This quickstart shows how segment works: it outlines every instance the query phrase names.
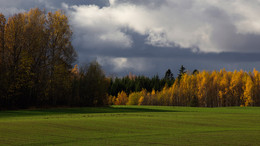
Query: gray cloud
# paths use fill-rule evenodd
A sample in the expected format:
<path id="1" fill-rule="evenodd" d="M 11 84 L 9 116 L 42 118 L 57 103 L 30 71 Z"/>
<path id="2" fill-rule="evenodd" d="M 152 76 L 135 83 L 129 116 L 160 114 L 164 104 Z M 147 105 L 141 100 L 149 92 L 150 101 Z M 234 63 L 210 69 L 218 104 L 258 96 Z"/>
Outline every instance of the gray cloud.
<path id="1" fill-rule="evenodd" d="M 151 8 L 155 8 L 155 9 L 159 8 L 164 5 L 167 5 L 168 4 L 167 0 L 148 0 L 150 1 L 144 0 L 110 0 L 111 5 L 117 5 L 126 4 L 126 3 L 135 5 L 140 6 L 140 5 Z"/>

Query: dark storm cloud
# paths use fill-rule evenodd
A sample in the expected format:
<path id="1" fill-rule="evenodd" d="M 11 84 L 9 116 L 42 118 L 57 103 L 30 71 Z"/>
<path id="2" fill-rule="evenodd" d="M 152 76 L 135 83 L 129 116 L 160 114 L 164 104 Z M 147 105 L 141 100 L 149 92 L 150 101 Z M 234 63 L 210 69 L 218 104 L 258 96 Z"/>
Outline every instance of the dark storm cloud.
<path id="1" fill-rule="evenodd" d="M 98 59 L 102 64 L 108 74 L 121 75 L 125 75 L 131 72 L 135 74 L 152 76 L 156 74 L 162 76 L 167 69 L 171 68 L 176 76 L 179 68 L 183 64 L 191 73 L 194 69 L 205 70 L 219 70 L 225 68 L 228 70 L 238 70 L 243 69 L 249 71 L 253 70 L 253 68 L 259 69 L 260 59 L 260 53 L 250 53 L 228 52 L 214 53 L 192 52 L 192 49 L 187 48 L 173 47 L 158 47 L 146 44 L 144 40 L 148 37 L 132 32 L 128 31 L 127 34 L 130 35 L 133 41 L 133 45 L 131 48 L 127 49 L 112 48 L 100 49 L 83 48 L 79 51 L 83 54 L 88 54 L 89 57 L 79 57 L 82 59 L 81 62 L 90 61 L 89 58 L 94 59 L 100 58 Z M 120 58 L 127 58 L 129 63 L 127 63 L 128 67 L 117 68 L 118 64 L 110 60 L 112 60 L 118 57 L 121 62 Z M 144 69 L 148 68 L 149 71 L 145 70 L 142 70 L 142 63 Z M 139 65 L 139 67 L 135 69 L 135 65 Z"/>
<path id="2" fill-rule="evenodd" d="M 251 62 L 260 61 L 260 53 L 255 53 L 257 52 L 251 53 L 231 52 L 209 53 L 197 52 L 193 52 L 192 49 L 188 48 L 181 48 L 177 46 L 175 47 L 158 47 L 146 44 L 145 41 L 147 37 L 134 32 L 128 31 L 127 34 L 131 37 L 133 42 L 133 46 L 131 48 L 127 49 L 122 49 L 113 47 L 106 49 L 81 48 L 78 45 L 80 52 L 85 53 L 91 56 L 96 56 L 100 55 L 101 56 L 120 57 L 133 58 L 133 57 L 146 58 L 172 58 L 179 59 L 184 58 L 188 60 L 196 60 L 205 61 L 209 60 L 223 62 Z"/>

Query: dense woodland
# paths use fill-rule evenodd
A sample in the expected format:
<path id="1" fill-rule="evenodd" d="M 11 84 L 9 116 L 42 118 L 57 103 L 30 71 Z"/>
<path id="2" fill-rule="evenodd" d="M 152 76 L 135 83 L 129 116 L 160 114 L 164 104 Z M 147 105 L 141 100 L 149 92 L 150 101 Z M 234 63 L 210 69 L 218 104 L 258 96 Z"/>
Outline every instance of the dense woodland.
<path id="1" fill-rule="evenodd" d="M 165 75 L 162 79 L 157 75 L 151 78 L 131 75 L 121 78 L 112 78 L 106 77 L 104 72 L 96 61 L 80 67 L 74 64 L 77 58 L 77 54 L 71 44 L 72 31 L 66 15 L 61 11 L 51 12 L 47 13 L 36 8 L 24 13 L 17 14 L 6 19 L 4 15 L 0 13 L 0 109 L 8 109 L 38 107 L 73 106 L 102 106 L 114 104 L 117 105 L 152 105 L 185 106 L 216 107 L 227 106 L 260 106 L 260 73 L 255 70 L 251 73 L 240 71 L 229 72 L 224 70 L 211 72 L 205 71 L 200 72 L 195 70 L 191 73 L 185 71 L 185 67 L 181 66 L 177 78 L 175 79 L 170 69 L 166 71 Z"/>

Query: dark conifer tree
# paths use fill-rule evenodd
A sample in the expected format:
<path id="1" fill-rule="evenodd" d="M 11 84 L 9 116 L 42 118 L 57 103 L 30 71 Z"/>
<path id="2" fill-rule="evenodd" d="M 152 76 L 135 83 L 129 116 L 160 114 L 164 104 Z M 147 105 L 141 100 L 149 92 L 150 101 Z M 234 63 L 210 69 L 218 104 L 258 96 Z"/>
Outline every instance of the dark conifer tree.
<path id="1" fill-rule="evenodd" d="M 175 79 L 174 80 L 174 76 L 170 69 L 168 69 L 165 74 L 164 79 L 167 84 L 168 88 L 169 87 L 173 84 Z"/>
<path id="2" fill-rule="evenodd" d="M 178 79 L 179 80 L 181 80 L 182 75 L 186 73 L 186 68 L 182 65 L 179 70 Z"/>

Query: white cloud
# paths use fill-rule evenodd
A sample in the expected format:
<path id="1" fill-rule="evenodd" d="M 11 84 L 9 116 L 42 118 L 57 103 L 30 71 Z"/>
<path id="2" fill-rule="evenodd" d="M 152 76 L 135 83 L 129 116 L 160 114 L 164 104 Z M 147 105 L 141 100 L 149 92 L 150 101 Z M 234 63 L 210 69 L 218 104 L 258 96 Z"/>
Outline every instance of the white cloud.
<path id="1" fill-rule="evenodd" d="M 18 13 L 19 13 L 27 11 L 23 9 L 19 9 L 14 7 L 9 7 L 11 8 L 0 8 L 0 13 L 1 13 L 7 17 L 11 16 Z"/>
<path id="2" fill-rule="evenodd" d="M 88 5 L 84 6 L 73 6 L 70 11 L 71 19 L 72 26 L 74 27 L 76 39 L 77 43 L 83 43 L 89 48 L 105 48 L 110 47 L 123 48 L 127 48 L 131 47 L 132 43 L 131 37 L 124 33 L 121 29 L 123 26 L 123 24 L 118 24 L 114 19 L 113 14 L 113 10 L 111 13 L 110 8 L 105 7 L 103 8 L 99 8 L 98 6 L 94 5 Z"/>
<path id="3" fill-rule="evenodd" d="M 260 15 L 259 17 L 260 9 L 260 1 L 258 0 L 254 1 L 249 1 L 251 2 L 243 1 L 236 1 L 231 5 L 236 8 L 234 13 L 238 15 L 239 15 L 240 19 L 239 20 L 235 22 L 235 24 L 237 28 L 239 33 L 245 33 L 243 34 L 250 33 L 260 34 Z M 229 11 L 231 11 L 230 9 Z"/>
<path id="4" fill-rule="evenodd" d="M 113 72 L 127 72 L 131 71 L 138 72 L 144 72 L 152 68 L 151 64 L 149 64 L 145 58 L 135 58 L 117 57 L 116 58 L 112 57 L 107 57 L 103 56 L 101 57 L 97 57 L 97 61 L 103 66 L 111 66 Z"/>
<path id="5" fill-rule="evenodd" d="M 213 1 L 203 0 L 167 0 L 161 1 L 159 6 L 155 8 L 156 1 L 149 2 L 142 0 L 133 1 L 127 0 L 110 0 L 110 6 L 101 8 L 95 5 L 79 6 L 73 6 L 70 10 L 72 17 L 72 22 L 75 28 L 80 30 L 80 37 L 86 34 L 94 39 L 87 37 L 85 41 L 99 47 L 112 46 L 123 48 L 128 48 L 132 46 L 132 39 L 123 30 L 126 28 L 130 29 L 142 35 L 147 35 L 147 44 L 164 47 L 177 45 L 184 48 L 198 48 L 203 52 L 213 52 L 230 51 L 241 52 L 246 51 L 242 48 L 250 44 L 260 45 L 256 42 L 249 39 L 252 34 L 259 36 L 260 32 L 260 3 L 258 0 L 246 1 L 241 0 L 233 1 L 229 1 L 217 0 Z M 255 46 L 246 50 L 250 52 L 259 51 Z"/>

